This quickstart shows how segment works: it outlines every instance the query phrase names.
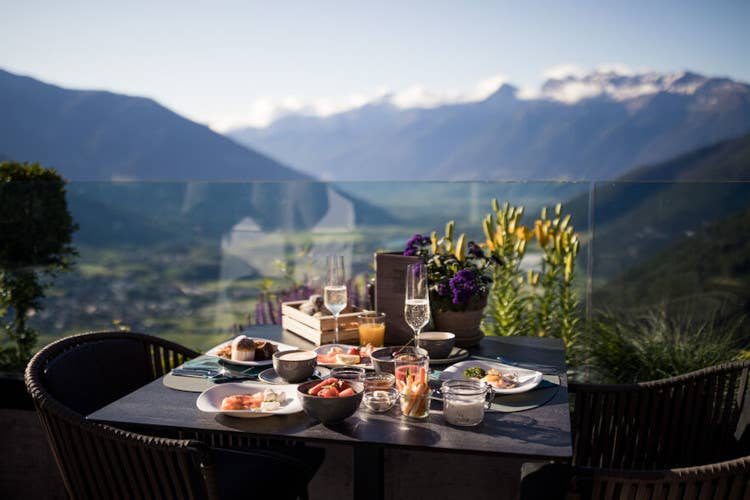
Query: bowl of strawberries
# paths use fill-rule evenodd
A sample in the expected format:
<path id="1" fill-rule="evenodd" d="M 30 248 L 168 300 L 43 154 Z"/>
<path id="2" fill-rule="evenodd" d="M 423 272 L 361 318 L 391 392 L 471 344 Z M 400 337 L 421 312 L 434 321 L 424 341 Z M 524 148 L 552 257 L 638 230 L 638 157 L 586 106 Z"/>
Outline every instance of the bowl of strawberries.
<path id="1" fill-rule="evenodd" d="M 297 395 L 303 409 L 307 414 L 323 423 L 337 422 L 346 419 L 355 413 L 361 404 L 364 388 L 362 382 L 349 381 L 331 377 L 321 381 L 313 381 L 304 383 L 298 386 Z"/>

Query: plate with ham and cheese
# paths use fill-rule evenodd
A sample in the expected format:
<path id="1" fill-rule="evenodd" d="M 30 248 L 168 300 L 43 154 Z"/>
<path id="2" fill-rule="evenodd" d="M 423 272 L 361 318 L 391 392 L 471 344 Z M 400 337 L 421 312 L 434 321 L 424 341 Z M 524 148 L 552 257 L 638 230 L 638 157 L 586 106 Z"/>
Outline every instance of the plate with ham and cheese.
<path id="1" fill-rule="evenodd" d="M 358 346 L 342 344 L 328 344 L 317 347 L 314 351 L 317 353 L 317 364 L 331 368 L 336 367 L 351 366 L 369 369 L 373 369 L 370 357 L 373 350 L 373 346 L 369 344 L 366 346 Z"/>

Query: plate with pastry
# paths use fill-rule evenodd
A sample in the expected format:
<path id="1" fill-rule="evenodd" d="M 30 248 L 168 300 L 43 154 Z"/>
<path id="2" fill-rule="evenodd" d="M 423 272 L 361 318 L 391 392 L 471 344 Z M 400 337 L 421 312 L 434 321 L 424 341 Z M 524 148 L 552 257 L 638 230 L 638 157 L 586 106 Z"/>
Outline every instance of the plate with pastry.
<path id="1" fill-rule="evenodd" d="M 296 396 L 296 385 L 275 385 L 271 388 L 268 384 L 244 382 L 245 383 L 227 383 L 214 386 L 201 393 L 197 399 L 196 405 L 200 411 L 243 418 L 253 418 L 292 414 L 302 411 L 302 406 Z"/>
<path id="2" fill-rule="evenodd" d="M 218 345 L 206 352 L 206 355 L 218 357 L 224 361 L 233 364 L 248 366 L 258 366 L 271 365 L 273 354 L 278 351 L 294 350 L 296 347 L 259 338 L 248 337 L 244 335 L 239 335 L 233 339 Z"/>
<path id="3" fill-rule="evenodd" d="M 496 394 L 512 394 L 526 392 L 538 386 L 542 379 L 542 372 L 490 361 L 478 360 L 467 360 L 456 363 L 445 369 L 440 375 L 441 380 L 474 378 L 483 381 L 492 387 Z"/>
<path id="4" fill-rule="evenodd" d="M 318 347 L 314 350 L 317 354 L 317 363 L 319 365 L 331 368 L 336 367 L 351 366 L 369 369 L 373 368 L 370 357 L 374 347 L 370 343 L 366 346 L 358 346 L 342 344 L 327 344 Z"/>

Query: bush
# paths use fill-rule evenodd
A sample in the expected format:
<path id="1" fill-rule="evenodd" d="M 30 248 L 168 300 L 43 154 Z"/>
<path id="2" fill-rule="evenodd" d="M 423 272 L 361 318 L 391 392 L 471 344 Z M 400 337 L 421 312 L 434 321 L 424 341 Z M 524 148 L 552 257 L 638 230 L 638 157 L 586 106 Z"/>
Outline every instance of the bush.
<path id="1" fill-rule="evenodd" d="M 596 382 L 629 383 L 666 378 L 726 362 L 747 357 L 748 341 L 737 336 L 743 319 L 727 324 L 711 320 L 697 322 L 688 316 L 676 317 L 667 315 L 666 308 L 657 308 L 635 317 L 621 313 L 605 312 L 599 314 L 590 322 L 581 345 L 591 380 Z"/>
<path id="2" fill-rule="evenodd" d="M 41 301 L 50 278 L 60 271 L 68 270 L 76 253 L 71 243 L 76 226 L 68 210 L 65 192 L 65 180 L 53 169 L 46 169 L 36 164 L 31 165 L 14 162 L 2 162 L 0 166 L 0 322 L 0 328 L 6 332 L 11 345 L 0 347 L 0 369 L 22 370 L 31 356 L 38 334 L 26 324 L 29 315 L 41 308 Z"/>

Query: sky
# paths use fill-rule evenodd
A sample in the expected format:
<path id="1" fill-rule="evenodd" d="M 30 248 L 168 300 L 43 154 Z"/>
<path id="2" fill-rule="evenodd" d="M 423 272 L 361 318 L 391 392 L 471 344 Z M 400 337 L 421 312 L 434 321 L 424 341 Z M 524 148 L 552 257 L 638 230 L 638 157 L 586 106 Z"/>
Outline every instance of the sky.
<path id="1" fill-rule="evenodd" d="M 263 126 L 286 109 L 327 115 L 390 94 L 404 107 L 483 98 L 505 81 L 533 93 L 548 76 L 605 67 L 626 68 L 630 71 L 676 71 L 685 69 L 750 82 L 750 1 L 533 1 L 375 1 L 193 1 L 189 0 L 67 1 L 0 0 L 1 31 L 0 68 L 66 87 L 93 89 L 150 97 L 182 115 L 220 131 L 243 125 Z"/>

